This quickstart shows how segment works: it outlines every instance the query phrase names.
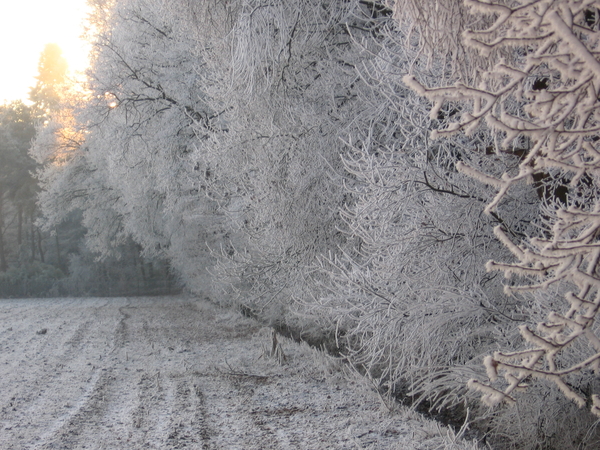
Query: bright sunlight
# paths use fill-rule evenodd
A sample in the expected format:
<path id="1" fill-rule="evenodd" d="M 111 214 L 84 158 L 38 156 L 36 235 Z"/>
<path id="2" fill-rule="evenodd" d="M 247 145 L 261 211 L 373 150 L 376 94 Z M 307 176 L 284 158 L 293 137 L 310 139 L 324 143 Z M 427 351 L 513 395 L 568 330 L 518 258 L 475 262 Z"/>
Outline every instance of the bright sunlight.
<path id="1" fill-rule="evenodd" d="M 22 99 L 27 101 L 29 90 L 36 82 L 37 68 L 40 55 L 47 43 L 55 43 L 60 46 L 69 65 L 69 71 L 74 74 L 85 69 L 88 63 L 88 47 L 80 37 L 83 32 L 83 23 L 86 13 L 86 0 L 21 0 L 14 2 L 1 2 L 0 7 L 0 68 L 0 102 Z"/>

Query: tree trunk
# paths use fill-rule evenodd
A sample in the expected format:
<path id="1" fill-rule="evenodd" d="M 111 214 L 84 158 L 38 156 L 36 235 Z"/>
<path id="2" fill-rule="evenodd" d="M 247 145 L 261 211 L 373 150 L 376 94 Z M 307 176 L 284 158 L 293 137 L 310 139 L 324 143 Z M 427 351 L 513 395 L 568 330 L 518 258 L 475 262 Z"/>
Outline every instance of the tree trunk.
<path id="1" fill-rule="evenodd" d="M 0 272 L 4 272 L 8 269 L 5 251 L 4 238 L 3 233 L 1 233 L 0 236 Z"/>
<path id="2" fill-rule="evenodd" d="M 60 250 L 60 246 L 58 233 L 58 229 L 56 227 L 55 229 L 55 242 L 56 246 L 57 262 L 58 267 L 64 272 L 66 272 L 65 268 L 63 267 Z"/>
<path id="3" fill-rule="evenodd" d="M 41 233 L 39 228 L 36 228 L 37 236 L 38 251 L 40 255 L 40 259 L 42 263 L 45 263 L 44 250 L 43 252 L 42 242 L 42 238 Z"/>
<path id="4" fill-rule="evenodd" d="M 21 246 L 22 242 L 23 228 L 23 207 L 20 203 L 18 206 L 18 210 L 17 214 L 18 218 L 18 231 L 17 240 L 18 246 Z"/>
<path id="5" fill-rule="evenodd" d="M 5 250 L 4 235 L 4 227 L 3 204 L 3 193 L 4 192 L 0 191 L 0 272 L 4 272 L 8 269 Z"/>
<path id="6" fill-rule="evenodd" d="M 30 261 L 33 263 L 35 259 L 36 253 L 36 241 L 35 236 L 34 221 L 34 217 L 32 212 L 30 219 L 30 228 L 31 248 L 31 257 Z"/>

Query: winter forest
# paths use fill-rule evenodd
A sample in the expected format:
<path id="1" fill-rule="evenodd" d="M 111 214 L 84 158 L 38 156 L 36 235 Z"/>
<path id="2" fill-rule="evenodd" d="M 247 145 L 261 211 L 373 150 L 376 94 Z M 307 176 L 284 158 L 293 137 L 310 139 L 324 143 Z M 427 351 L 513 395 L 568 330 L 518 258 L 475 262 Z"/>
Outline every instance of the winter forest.
<path id="1" fill-rule="evenodd" d="M 393 398 L 455 425 L 467 421 L 482 443 L 498 449 L 591 449 L 600 446 L 600 331 L 595 321 L 600 305 L 600 93 L 600 2 L 596 0 L 91 0 L 86 37 L 93 45 L 90 68 L 83 84 L 69 81 L 59 47 L 48 45 L 40 57 L 38 82 L 30 92 L 31 105 L 12 103 L 0 106 L 0 291 L 3 296 L 131 295 L 187 291 L 243 313 L 341 357 L 370 380 L 390 402 Z"/>

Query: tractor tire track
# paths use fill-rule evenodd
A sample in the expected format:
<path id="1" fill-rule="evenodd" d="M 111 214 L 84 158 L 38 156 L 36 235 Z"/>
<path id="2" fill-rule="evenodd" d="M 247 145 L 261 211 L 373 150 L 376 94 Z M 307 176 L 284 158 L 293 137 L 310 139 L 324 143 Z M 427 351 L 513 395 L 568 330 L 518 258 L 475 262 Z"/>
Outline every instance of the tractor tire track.
<path id="1" fill-rule="evenodd" d="M 288 362 L 283 366 L 263 351 L 269 347 L 271 331 L 231 310 L 220 309 L 205 301 L 183 297 L 24 300 L 0 302 L 0 448 L 4 450 L 108 449 L 115 450 L 230 449 L 259 450 L 324 449 L 405 449 L 424 450 L 438 448 L 475 449 L 463 446 L 443 447 L 445 433 L 436 425 L 412 420 L 410 427 L 405 416 L 394 418 L 382 412 L 380 400 L 376 395 L 343 377 L 336 365 L 306 346 L 281 339 Z"/>

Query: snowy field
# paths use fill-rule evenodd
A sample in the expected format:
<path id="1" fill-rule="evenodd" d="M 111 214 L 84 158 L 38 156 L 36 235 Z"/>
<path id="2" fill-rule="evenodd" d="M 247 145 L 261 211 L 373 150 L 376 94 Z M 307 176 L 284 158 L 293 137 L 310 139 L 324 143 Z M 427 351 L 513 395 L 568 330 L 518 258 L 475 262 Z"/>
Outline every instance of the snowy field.
<path id="1" fill-rule="evenodd" d="M 446 428 L 401 409 L 390 413 L 365 381 L 341 371 L 341 365 L 304 345 L 280 338 L 287 362 L 283 365 L 264 355 L 264 348 L 270 346 L 270 332 L 249 319 L 199 300 L 182 297 L 154 298 L 23 299 L 0 301 L 0 449 L 373 449 L 475 449 L 475 445 L 464 443 Z"/>

